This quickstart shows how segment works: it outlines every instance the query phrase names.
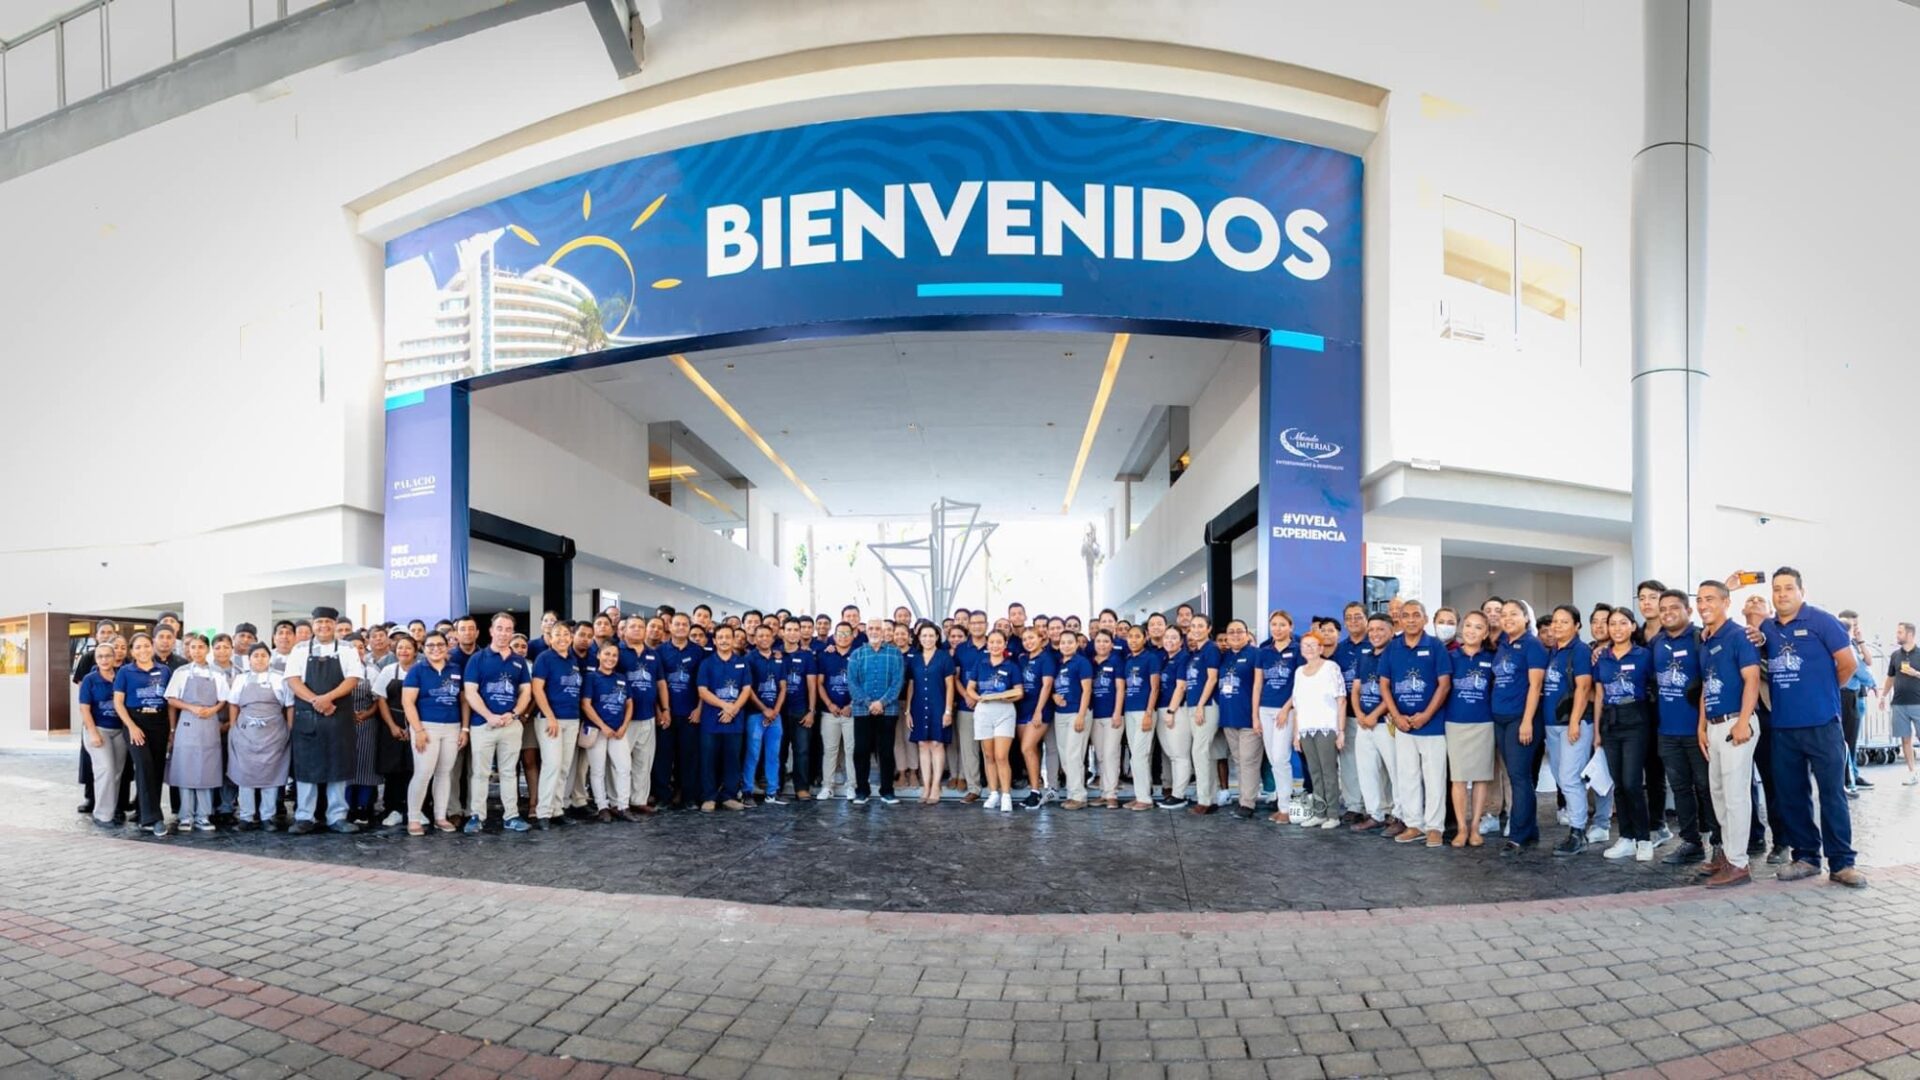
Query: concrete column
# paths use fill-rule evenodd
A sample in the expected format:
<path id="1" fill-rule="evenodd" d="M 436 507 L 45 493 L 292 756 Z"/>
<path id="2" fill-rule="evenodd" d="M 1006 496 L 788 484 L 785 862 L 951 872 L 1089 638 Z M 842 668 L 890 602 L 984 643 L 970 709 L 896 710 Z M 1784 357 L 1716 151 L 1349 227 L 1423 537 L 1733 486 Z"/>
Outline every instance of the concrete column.
<path id="1" fill-rule="evenodd" d="M 1672 587 L 1689 588 L 1698 577 L 1691 560 L 1697 545 L 1694 526 L 1707 520 L 1699 508 L 1707 503 L 1699 484 L 1701 402 L 1707 376 L 1702 355 L 1705 295 L 1711 0 L 1644 0 L 1644 142 L 1633 160 L 1631 230 L 1633 401 L 1633 555 L 1635 580 L 1659 578 Z"/>

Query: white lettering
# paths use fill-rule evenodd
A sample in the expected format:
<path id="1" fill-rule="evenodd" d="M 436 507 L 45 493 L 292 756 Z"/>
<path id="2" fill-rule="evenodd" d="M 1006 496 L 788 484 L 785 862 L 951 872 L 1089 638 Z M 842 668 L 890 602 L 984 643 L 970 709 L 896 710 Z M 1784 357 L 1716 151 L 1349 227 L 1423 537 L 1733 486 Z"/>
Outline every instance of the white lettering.
<path id="1" fill-rule="evenodd" d="M 1236 196 L 1224 199 L 1213 208 L 1207 218 L 1207 242 L 1215 257 L 1228 268 L 1245 272 L 1259 272 L 1269 267 L 1278 256 L 1281 244 L 1280 229 L 1270 210 L 1256 201 L 1248 198 Z M 1252 222 L 1258 231 L 1259 239 L 1253 250 L 1242 252 L 1233 247 L 1228 232 L 1229 225 L 1239 217 Z"/>
<path id="2" fill-rule="evenodd" d="M 1161 188 L 1146 188 L 1141 191 L 1142 220 L 1141 225 L 1141 258 L 1151 261 L 1177 262 L 1187 260 L 1198 251 L 1203 241 L 1203 218 L 1198 207 L 1191 198 L 1179 192 Z M 1180 229 L 1177 239 L 1165 239 L 1164 234 L 1164 215 L 1170 211 L 1179 217 Z"/>
<path id="3" fill-rule="evenodd" d="M 1105 215 L 1105 188 L 1100 184 L 1084 184 L 1084 208 L 1076 208 L 1053 183 L 1043 183 L 1041 190 L 1042 255 L 1057 256 L 1062 254 L 1063 230 L 1070 230 L 1094 258 L 1105 257 L 1105 240 L 1103 222 Z"/>
<path id="4" fill-rule="evenodd" d="M 758 242 L 752 234 L 750 214 L 745 207 L 733 203 L 707 207 L 707 276 L 714 277 L 736 274 L 749 269 L 758 257 Z"/>
<path id="5" fill-rule="evenodd" d="M 1113 189 L 1113 216 L 1112 220 L 1113 234 L 1113 257 L 1120 259 L 1131 259 L 1135 258 L 1134 247 L 1134 187 L 1118 184 Z"/>
<path id="6" fill-rule="evenodd" d="M 1014 203 L 1032 203 L 1034 196 L 1034 183 L 1025 181 L 992 181 L 987 184 L 987 252 L 991 255 L 1033 255 L 1036 243 L 1031 235 L 1014 235 L 1011 230 L 1028 228 L 1031 223 L 1031 211 L 1024 206 L 1015 206 Z"/>
<path id="7" fill-rule="evenodd" d="M 831 213 L 835 206 L 836 195 L 832 190 L 794 194 L 789 201 L 790 230 L 789 265 L 796 266 L 823 264 L 835 261 L 836 249 L 830 237 L 833 225 L 832 218 L 817 216 L 823 213 Z"/>
<path id="8" fill-rule="evenodd" d="M 1324 216 L 1313 210 L 1301 208 L 1287 215 L 1285 228 L 1287 241 L 1301 254 L 1291 254 L 1281 264 L 1292 276 L 1305 281 L 1319 280 L 1327 274 L 1331 267 L 1331 260 L 1327 249 L 1317 236 L 1318 232 L 1325 229 L 1328 223 Z"/>
<path id="9" fill-rule="evenodd" d="M 762 269 L 777 269 L 781 267 L 783 224 L 781 201 L 777 196 L 762 199 Z"/>
<path id="10" fill-rule="evenodd" d="M 889 184 L 883 188 L 883 209 L 878 213 L 858 195 L 848 188 L 841 191 L 842 215 L 842 258 L 846 261 L 862 261 L 864 237 L 870 235 L 896 258 L 905 258 L 905 235 L 904 184 Z"/>
<path id="11" fill-rule="evenodd" d="M 979 196 L 982 186 L 981 181 L 965 181 L 960 185 L 949 208 L 943 210 L 930 184 L 916 183 L 910 186 L 911 193 L 940 255 L 945 258 L 951 255 Z"/>

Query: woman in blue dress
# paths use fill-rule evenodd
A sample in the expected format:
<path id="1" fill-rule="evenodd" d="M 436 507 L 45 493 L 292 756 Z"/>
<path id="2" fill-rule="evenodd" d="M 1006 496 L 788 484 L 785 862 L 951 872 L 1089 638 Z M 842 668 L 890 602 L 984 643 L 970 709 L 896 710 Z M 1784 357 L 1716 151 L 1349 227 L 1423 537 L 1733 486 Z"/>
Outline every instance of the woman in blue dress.
<path id="1" fill-rule="evenodd" d="M 910 725 L 909 741 L 917 746 L 920 774 L 923 779 L 921 803 L 938 804 L 940 797 L 939 778 L 943 775 L 946 745 L 951 741 L 954 716 L 954 661 L 948 651 L 941 646 L 939 629 L 930 622 L 922 622 L 917 631 L 917 647 L 910 650 L 905 660 Z"/>

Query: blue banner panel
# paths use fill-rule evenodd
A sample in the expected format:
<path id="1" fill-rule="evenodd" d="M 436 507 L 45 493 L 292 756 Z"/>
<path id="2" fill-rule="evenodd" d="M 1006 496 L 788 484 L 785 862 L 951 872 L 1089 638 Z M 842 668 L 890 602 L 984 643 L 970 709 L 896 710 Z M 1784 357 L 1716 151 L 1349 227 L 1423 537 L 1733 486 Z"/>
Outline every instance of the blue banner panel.
<path id="1" fill-rule="evenodd" d="M 387 485 L 384 503 L 385 551 L 384 617 L 395 622 L 419 618 L 430 625 L 440 617 L 454 618 L 466 612 L 469 526 L 468 457 L 468 392 L 458 386 L 441 386 L 389 399 L 386 415 Z"/>
<path id="2" fill-rule="evenodd" d="M 1362 361 L 1360 346 L 1293 331 L 1275 330 L 1263 350 L 1261 423 L 1262 464 L 1258 527 L 1262 538 L 1258 566 L 1268 610 L 1287 608 L 1304 631 L 1305 619 L 1318 615 L 1340 617 L 1345 604 L 1359 598 L 1363 572 L 1362 507 L 1360 490 Z"/>

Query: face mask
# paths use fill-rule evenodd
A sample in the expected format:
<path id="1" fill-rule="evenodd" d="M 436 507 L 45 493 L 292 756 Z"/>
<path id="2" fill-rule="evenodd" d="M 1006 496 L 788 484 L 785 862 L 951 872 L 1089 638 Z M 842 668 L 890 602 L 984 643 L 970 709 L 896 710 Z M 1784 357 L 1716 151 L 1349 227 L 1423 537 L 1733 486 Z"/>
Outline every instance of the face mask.
<path id="1" fill-rule="evenodd" d="M 1435 628 L 1437 637 L 1443 643 L 1452 641 L 1456 635 L 1457 629 L 1457 625 L 1437 625 Z"/>

